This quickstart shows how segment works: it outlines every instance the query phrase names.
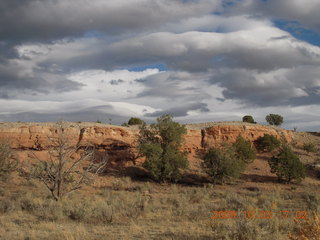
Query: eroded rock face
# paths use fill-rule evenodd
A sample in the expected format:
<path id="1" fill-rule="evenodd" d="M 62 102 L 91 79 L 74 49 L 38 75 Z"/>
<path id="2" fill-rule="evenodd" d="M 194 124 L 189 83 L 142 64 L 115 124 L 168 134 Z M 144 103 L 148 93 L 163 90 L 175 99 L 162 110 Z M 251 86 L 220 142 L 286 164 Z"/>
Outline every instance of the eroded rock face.
<path id="1" fill-rule="evenodd" d="M 207 147 L 214 146 L 219 146 L 223 141 L 232 143 L 236 141 L 237 138 L 240 134 L 244 138 L 253 142 L 266 134 L 274 135 L 276 137 L 280 140 L 283 137 L 286 141 L 291 142 L 293 137 L 293 135 L 291 131 L 284 130 L 276 128 L 265 126 L 252 124 L 248 125 L 242 124 L 244 125 L 226 125 L 216 126 L 210 127 L 204 130 L 204 137 L 203 142 Z"/>
<path id="2" fill-rule="evenodd" d="M 65 130 L 68 137 L 70 145 L 89 146 L 94 146 L 100 154 L 108 154 L 111 163 L 118 165 L 129 165 L 136 160 L 137 154 L 137 144 L 138 130 L 136 129 L 110 125 L 80 124 L 75 124 L 69 123 Z M 270 134 L 275 136 L 279 139 L 283 137 L 290 142 L 294 136 L 291 131 L 259 125 L 249 124 L 227 125 L 223 124 L 201 129 L 188 129 L 183 146 L 183 150 L 189 153 L 188 157 L 191 162 L 198 158 L 199 154 L 210 147 L 218 147 L 223 141 L 234 143 L 239 134 L 252 142 L 265 134 Z M 0 139 L 9 142 L 12 148 L 18 151 L 21 160 L 26 160 L 30 158 L 30 152 L 36 152 L 37 154 L 45 156 L 49 149 L 53 144 L 52 140 L 58 137 L 57 125 L 53 124 L 26 124 L 22 123 L 10 124 L 2 123 L 0 126 Z M 137 162 L 144 161 L 140 157 Z"/>
<path id="3" fill-rule="evenodd" d="M 79 146 L 83 148 L 90 146 L 94 147 L 97 151 L 97 156 L 100 157 L 107 154 L 111 165 L 116 164 L 116 165 L 123 164 L 125 165 L 133 161 L 136 156 L 136 147 L 137 131 L 127 129 L 122 127 L 105 125 L 98 126 L 93 124 L 84 126 L 68 124 L 65 128 L 65 132 L 64 136 L 68 138 L 68 146 Z M 58 130 L 59 126 L 54 124 L 35 124 L 33 125 L 20 123 L 22 124 L 0 124 L 0 140 L 2 140 L 10 143 L 11 147 L 16 150 L 21 161 L 32 161 L 35 155 L 41 159 L 47 157 L 49 148 L 55 145 L 55 141 L 58 137 Z"/>

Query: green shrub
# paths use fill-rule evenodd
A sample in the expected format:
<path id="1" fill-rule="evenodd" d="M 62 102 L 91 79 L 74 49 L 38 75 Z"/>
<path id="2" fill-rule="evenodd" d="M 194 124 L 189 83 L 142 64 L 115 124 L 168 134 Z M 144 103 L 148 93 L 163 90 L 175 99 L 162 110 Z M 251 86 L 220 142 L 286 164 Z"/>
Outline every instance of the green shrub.
<path id="1" fill-rule="evenodd" d="M 248 115 L 247 115 L 243 117 L 242 120 L 244 122 L 252 123 L 256 124 L 256 123 L 253 118 L 252 116 Z"/>
<path id="2" fill-rule="evenodd" d="M 266 121 L 271 125 L 280 126 L 283 122 L 283 117 L 281 115 L 275 114 L 270 114 L 266 116 Z"/>
<path id="3" fill-rule="evenodd" d="M 268 134 L 264 134 L 264 136 L 263 137 L 259 137 L 256 141 L 256 145 L 259 150 L 262 151 L 272 151 L 276 148 L 280 146 L 280 142 L 275 136 Z"/>
<path id="4" fill-rule="evenodd" d="M 143 165 L 143 167 L 147 169 L 156 181 L 177 181 L 180 177 L 180 168 L 187 168 L 187 161 L 186 154 L 180 151 L 179 149 L 182 143 L 182 137 L 186 132 L 185 126 L 173 121 L 171 115 L 165 115 L 158 118 L 156 124 L 152 124 L 149 128 L 144 123 L 140 129 L 140 153 L 147 158 Z"/>
<path id="5" fill-rule="evenodd" d="M 133 117 L 131 117 L 128 122 L 128 125 L 141 125 L 145 123 L 144 121 L 139 118 Z"/>
<path id="6" fill-rule="evenodd" d="M 12 172 L 15 171 L 18 165 L 18 160 L 14 158 L 12 149 L 10 148 L 9 144 L 3 141 L 1 142 L 0 143 L 0 180 L 7 180 L 7 179 Z"/>
<path id="7" fill-rule="evenodd" d="M 245 140 L 242 136 L 239 135 L 237 138 L 236 142 L 233 145 L 234 148 L 238 159 L 245 162 L 245 163 L 249 163 L 253 161 L 256 157 L 256 150 L 249 140 Z"/>
<path id="8" fill-rule="evenodd" d="M 273 156 L 269 161 L 270 169 L 271 167 L 271 172 L 276 174 L 278 177 L 280 181 L 291 182 L 292 180 L 296 180 L 298 182 L 305 178 L 305 168 L 303 164 L 300 160 L 298 156 L 294 153 L 290 147 L 286 145 L 283 145 L 280 150 L 277 156 Z"/>
<path id="9" fill-rule="evenodd" d="M 304 148 L 302 149 L 308 153 L 312 152 L 316 152 L 317 150 L 317 149 L 315 145 L 316 144 L 310 143 L 304 143 L 303 147 Z"/>
<path id="10" fill-rule="evenodd" d="M 232 178 L 238 178 L 244 170 L 245 166 L 245 162 L 238 159 L 237 155 L 232 146 L 225 145 L 223 149 L 213 148 L 209 149 L 209 151 L 204 155 L 203 160 L 202 166 L 207 174 L 213 177 L 215 181 L 223 182 L 225 179 Z"/>

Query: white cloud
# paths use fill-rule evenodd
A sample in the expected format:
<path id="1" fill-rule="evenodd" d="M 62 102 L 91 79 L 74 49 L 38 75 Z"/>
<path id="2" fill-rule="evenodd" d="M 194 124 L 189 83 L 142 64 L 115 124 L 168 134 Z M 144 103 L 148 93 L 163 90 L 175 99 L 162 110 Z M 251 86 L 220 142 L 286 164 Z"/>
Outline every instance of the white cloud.
<path id="1" fill-rule="evenodd" d="M 141 91 L 144 87 L 134 81 L 138 79 L 143 79 L 149 76 L 159 73 L 159 69 L 146 69 L 146 70 L 139 72 L 124 70 L 107 71 L 99 70 L 92 70 L 70 74 L 68 77 L 68 79 L 81 83 L 85 85 L 81 91 L 75 92 L 72 94 L 65 94 L 65 97 L 69 98 L 76 94 L 79 96 L 85 95 L 87 97 L 99 97 L 99 98 L 111 101 L 120 99 L 126 99 L 134 97 Z"/>
<path id="2" fill-rule="evenodd" d="M 272 70 L 280 68 L 289 68 L 301 65 L 318 65 L 320 61 L 320 48 L 304 42 L 298 41 L 288 33 L 277 28 L 266 25 L 262 23 L 253 29 L 225 33 L 207 32 L 199 32 L 195 31 L 180 33 L 161 32 L 143 35 L 138 37 L 129 38 L 110 44 L 106 44 L 104 38 L 100 39 L 81 39 L 70 42 L 59 42 L 38 48 L 50 49 L 48 52 L 39 54 L 33 57 L 28 53 L 31 60 L 22 60 L 28 62 L 32 61 L 34 65 L 50 68 L 77 69 L 82 68 L 111 69 L 117 67 L 126 67 L 136 64 L 165 63 L 172 69 L 181 69 L 189 71 L 205 71 L 220 65 L 232 67 L 241 67 L 250 69 L 267 70 Z M 20 46 L 20 54 L 25 54 L 38 46 Z M 216 58 L 220 58 L 220 61 L 216 61 Z"/>

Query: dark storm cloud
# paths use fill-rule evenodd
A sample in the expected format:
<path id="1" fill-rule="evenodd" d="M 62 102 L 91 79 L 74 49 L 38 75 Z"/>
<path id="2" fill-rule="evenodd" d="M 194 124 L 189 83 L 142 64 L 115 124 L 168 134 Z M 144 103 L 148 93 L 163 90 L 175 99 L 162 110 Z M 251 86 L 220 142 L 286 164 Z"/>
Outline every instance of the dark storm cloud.
<path id="1" fill-rule="evenodd" d="M 29 91 L 30 93 L 34 91 L 43 93 L 56 92 L 63 92 L 77 90 L 84 86 L 83 84 L 72 81 L 68 79 L 61 75 L 54 74 L 36 71 L 29 72 L 24 70 L 22 66 L 16 65 L 13 63 L 9 64 L 9 63 L 5 65 L 0 64 L 0 81 L 1 95 L 0 97 L 5 98 L 10 98 L 15 97 L 21 92 Z"/>
<path id="2" fill-rule="evenodd" d="M 295 106 L 303 106 L 315 104 L 319 104 L 320 102 L 320 87 L 315 87 L 317 88 L 312 88 L 307 90 L 308 96 L 297 98 L 291 99 L 290 101 L 290 105 Z"/>
<path id="3" fill-rule="evenodd" d="M 278 19 L 283 19 L 291 21 L 296 21 L 305 27 L 313 29 L 319 32 L 320 28 L 320 16 L 318 11 L 320 7 L 320 2 L 317 0 L 269 0 L 265 1 L 249 0 L 245 0 L 241 1 L 233 1 L 236 2 L 231 12 L 235 14 L 241 14 L 245 13 L 258 17 Z"/>
<path id="4" fill-rule="evenodd" d="M 264 73 L 242 69 L 226 69 L 212 72 L 211 81 L 219 85 L 224 88 L 223 95 L 226 99 L 238 99 L 243 101 L 249 105 L 268 106 L 273 106 L 290 105 L 294 106 L 314 104 L 319 103 L 318 78 L 317 74 L 320 70 L 320 68 L 318 68 L 307 66 L 303 66 L 292 69 L 282 69 Z"/>
<path id="5" fill-rule="evenodd" d="M 24 39 L 35 40 L 49 40 L 76 36 L 80 36 L 87 32 L 98 31 L 109 33 L 120 33 L 124 31 L 137 31 L 160 26 L 168 22 L 180 20 L 184 18 L 195 16 L 212 12 L 218 7 L 220 1 L 216 0 L 193 1 L 169 0 L 156 0 L 152 1 L 142 0 L 134 0 L 130 1 L 124 0 L 80 0 L 76 1 L 70 0 L 24 0 L 20 1 L 14 0 L 2 0 L 0 4 L 0 38 L 10 40 L 20 40 Z"/>
<path id="6" fill-rule="evenodd" d="M 18 53 L 17 52 L 14 48 L 14 47 L 17 43 L 13 41 L 2 41 L 0 35 L 0 64 L 8 61 L 8 59 L 12 59 L 18 57 Z"/>
<path id="7" fill-rule="evenodd" d="M 205 103 L 195 103 L 193 104 L 181 106 L 176 107 L 160 111 L 158 111 L 151 113 L 145 114 L 145 117 L 158 117 L 165 114 L 169 114 L 175 117 L 183 117 L 188 116 L 188 112 L 197 110 L 201 112 L 208 112 L 210 111 Z"/>
<path id="8" fill-rule="evenodd" d="M 97 103 L 88 107 L 83 107 L 83 103 L 82 105 L 81 102 L 50 102 L 51 104 L 46 109 L 44 103 L 40 101 L 39 106 L 34 107 L 32 110 L 25 110 L 26 106 L 33 103 L 31 102 L 27 102 L 15 101 L 14 102 L 7 101 L 8 107 L 3 109 L 5 113 L 0 112 L 0 117 L 1 121 L 14 121 L 37 122 L 46 122 L 50 121 L 53 122 L 61 120 L 77 122 L 80 121 L 97 122 L 95 121 L 99 120 L 104 123 L 109 123 L 110 121 L 114 124 L 120 124 L 128 120 L 127 116 L 118 113 L 115 107 L 107 103 Z M 11 108 L 16 109 L 11 113 L 6 112 L 6 110 Z M 2 103 L 7 102 L 0 99 Z M 20 103 L 23 106 L 16 106 Z M 38 110 L 34 110 L 35 107 Z"/>
<path id="9" fill-rule="evenodd" d="M 23 113 L 3 114 L 0 113 L 0 119 L 3 121 L 8 121 L 8 122 L 12 121 L 35 122 L 54 122 L 62 120 L 76 122 L 80 121 L 95 122 L 98 120 L 104 123 L 109 123 L 111 118 L 112 124 L 121 124 L 129 119 L 125 116 L 118 115 L 109 113 L 107 114 L 95 109 L 84 109 L 86 110 L 68 112 L 64 112 L 44 113 L 39 113 L 31 111 L 21 112 Z"/>

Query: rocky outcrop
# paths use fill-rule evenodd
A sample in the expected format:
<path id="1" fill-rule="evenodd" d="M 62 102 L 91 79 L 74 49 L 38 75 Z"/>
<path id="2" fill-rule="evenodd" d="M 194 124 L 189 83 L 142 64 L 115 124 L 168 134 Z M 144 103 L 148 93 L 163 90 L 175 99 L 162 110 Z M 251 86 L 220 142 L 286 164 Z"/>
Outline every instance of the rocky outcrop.
<path id="1" fill-rule="evenodd" d="M 219 146 L 223 142 L 235 142 L 239 135 L 252 142 L 253 142 L 265 134 L 275 135 L 279 140 L 282 138 L 289 142 L 292 141 L 293 133 L 290 131 L 272 127 L 253 124 L 240 124 L 238 125 L 219 125 L 211 127 L 204 129 L 204 137 L 203 142 L 207 147 L 214 146 Z"/>
<path id="2" fill-rule="evenodd" d="M 131 146 L 136 137 L 136 131 L 131 131 L 131 130 L 116 126 L 95 126 L 67 125 L 65 129 L 66 133 L 65 134 L 68 138 L 70 145 L 82 144 L 83 146 L 88 145 L 92 145 L 103 148 L 114 144 L 119 145 L 121 141 L 125 145 Z M 52 143 L 51 139 L 56 139 L 58 136 L 57 125 L 28 125 L 18 124 L 14 127 L 0 126 L 0 139 L 2 139 L 10 142 L 12 148 L 17 149 L 24 149 L 43 150 L 50 146 Z"/>
<path id="3" fill-rule="evenodd" d="M 112 163 L 125 165 L 130 164 L 136 159 L 137 153 L 137 142 L 138 130 L 133 128 L 129 128 L 111 125 L 87 123 L 80 124 L 68 123 L 66 127 L 66 136 L 68 136 L 70 145 L 89 146 L 93 146 L 102 154 L 107 153 Z M 279 138 L 283 137 L 290 142 L 294 136 L 291 131 L 266 126 L 251 124 L 217 124 L 202 129 L 198 128 L 189 127 L 184 141 L 183 150 L 188 152 L 190 161 L 197 158 L 199 153 L 210 147 L 214 147 L 218 146 L 223 142 L 234 142 L 239 134 L 250 141 L 254 141 L 259 137 L 269 133 Z M 0 126 L 0 139 L 9 142 L 12 148 L 17 150 L 21 159 L 26 160 L 32 151 L 40 154 L 48 151 L 48 148 L 53 145 L 52 139 L 56 139 L 58 136 L 57 125 L 46 123 L 2 123 Z"/>

